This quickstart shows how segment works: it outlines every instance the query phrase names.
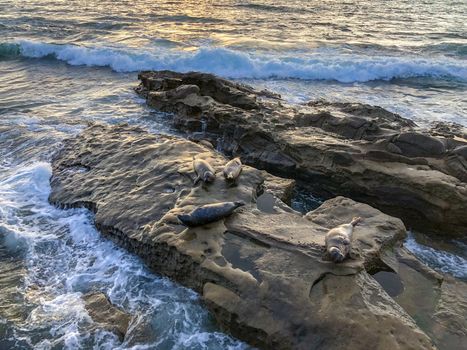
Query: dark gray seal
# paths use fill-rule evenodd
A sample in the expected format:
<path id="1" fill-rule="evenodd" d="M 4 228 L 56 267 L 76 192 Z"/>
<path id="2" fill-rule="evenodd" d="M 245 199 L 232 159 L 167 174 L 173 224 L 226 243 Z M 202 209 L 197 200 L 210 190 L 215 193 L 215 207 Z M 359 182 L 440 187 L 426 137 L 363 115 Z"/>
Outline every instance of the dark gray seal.
<path id="1" fill-rule="evenodd" d="M 227 163 L 224 168 L 223 173 L 224 176 L 226 180 L 231 181 L 235 181 L 239 176 L 242 170 L 242 163 L 239 157 L 236 157 Z"/>
<path id="2" fill-rule="evenodd" d="M 364 219 L 358 217 L 354 217 L 350 223 L 340 225 L 328 231 L 325 237 L 326 252 L 331 260 L 336 263 L 342 262 L 350 253 L 351 247 L 352 238 L 354 227 Z"/>
<path id="3" fill-rule="evenodd" d="M 215 171 L 211 165 L 206 161 L 201 159 L 193 159 L 193 168 L 197 176 L 194 183 L 196 184 L 201 180 L 206 183 L 212 183 L 215 179 Z"/>
<path id="4" fill-rule="evenodd" d="M 203 225 L 213 222 L 217 221 L 228 216 L 232 214 L 234 210 L 241 206 L 245 205 L 245 203 L 240 201 L 234 202 L 225 202 L 210 204 L 198 207 L 192 211 L 188 214 L 183 214 L 177 216 L 180 221 L 186 226 L 191 227 Z"/>

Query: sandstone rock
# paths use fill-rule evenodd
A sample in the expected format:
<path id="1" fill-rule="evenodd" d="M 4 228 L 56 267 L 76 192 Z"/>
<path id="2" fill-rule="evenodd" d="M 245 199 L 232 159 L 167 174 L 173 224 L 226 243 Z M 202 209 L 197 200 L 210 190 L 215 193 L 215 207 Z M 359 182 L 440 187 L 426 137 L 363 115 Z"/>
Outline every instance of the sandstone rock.
<path id="1" fill-rule="evenodd" d="M 119 337 L 122 342 L 124 338 L 131 320 L 131 316 L 113 305 L 110 302 L 104 293 L 98 292 L 92 292 L 81 296 L 85 303 L 85 307 L 93 321 L 99 326 L 97 327 L 106 329 L 114 333 Z"/>
<path id="2" fill-rule="evenodd" d="M 261 171 L 245 165 L 236 187 L 218 178 L 212 185 L 194 187 L 191 161 L 194 154 L 210 161 L 216 169 L 221 169 L 226 159 L 210 147 L 169 136 L 149 134 L 140 129 L 127 126 L 106 127 L 94 124 L 79 136 L 65 142 L 63 150 L 54 158 L 50 202 L 66 207 L 85 206 L 95 211 L 95 223 L 99 230 L 118 243 L 141 256 L 151 268 L 199 292 L 223 330 L 262 349 L 280 349 L 341 348 L 343 344 L 354 349 L 433 348 L 433 343 L 406 312 L 386 293 L 367 271 L 376 269 L 381 263 L 382 252 L 390 250 L 405 234 L 405 227 L 399 219 L 390 217 L 369 206 L 341 197 L 325 202 L 323 206 L 305 216 L 276 207 L 271 214 L 257 209 L 255 200 L 262 187 L 275 180 Z M 324 234 L 330 227 L 349 221 L 352 216 L 364 216 L 366 222 L 354 232 L 353 257 L 340 264 L 334 264 L 324 259 Z M 190 211 L 197 206 L 214 202 L 243 200 L 247 204 L 225 220 L 197 228 L 185 228 L 176 220 L 176 215 Z M 74 171 L 78 165 L 87 171 Z"/>
<path id="3" fill-rule="evenodd" d="M 422 157 L 437 156 L 441 155 L 446 152 L 446 149 L 444 143 L 438 139 L 430 136 L 415 132 L 406 132 L 397 135 L 392 141 L 399 149 L 401 149 L 403 154 L 409 157 Z"/>
<path id="4" fill-rule="evenodd" d="M 417 322 L 423 329 L 435 342 L 439 349 L 462 350 L 467 340 L 467 283 L 439 273 L 434 271 L 422 263 L 414 256 L 404 248 L 396 249 L 397 258 L 393 263 L 389 263 L 403 284 L 403 292 L 394 298 Z M 382 259 L 387 263 L 387 255 Z"/>
<path id="5" fill-rule="evenodd" d="M 137 91 L 148 98 L 148 103 L 163 111 L 173 113 L 173 123 L 178 129 L 206 138 L 227 154 L 241 157 L 243 162 L 286 178 L 294 178 L 324 198 L 342 195 L 370 204 L 390 214 L 401 217 L 408 226 L 433 232 L 463 237 L 467 226 L 467 166 L 462 148 L 467 145 L 467 140 L 462 138 L 462 133 L 450 134 L 450 129 L 443 128 L 443 134 L 420 130 L 413 122 L 381 108 L 361 104 L 333 103 L 320 101 L 301 106 L 290 106 L 278 97 L 264 96 L 252 88 L 202 73 L 179 73 L 163 71 L 159 72 L 145 72 L 140 74 L 141 84 Z M 155 79 L 179 79 L 183 84 L 199 86 L 199 91 L 184 98 L 169 98 L 169 90 L 161 88 L 154 95 L 148 81 Z"/>
<path id="6" fill-rule="evenodd" d="M 460 156 L 466 160 L 467 162 L 467 145 L 463 145 L 465 146 L 460 146 L 454 149 L 453 152 L 454 153 Z"/>
<path id="7" fill-rule="evenodd" d="M 433 338 L 442 348 L 456 350 L 464 349 L 467 341 L 467 282 L 456 280 L 446 275 L 440 289 L 440 297 L 433 316 L 433 324 L 431 332 Z"/>
<path id="8" fill-rule="evenodd" d="M 463 140 L 467 139 L 467 128 L 457 123 L 443 122 L 437 122 L 430 128 L 430 133 L 437 136 L 441 136 L 445 137 L 449 139 L 458 139 Z"/>

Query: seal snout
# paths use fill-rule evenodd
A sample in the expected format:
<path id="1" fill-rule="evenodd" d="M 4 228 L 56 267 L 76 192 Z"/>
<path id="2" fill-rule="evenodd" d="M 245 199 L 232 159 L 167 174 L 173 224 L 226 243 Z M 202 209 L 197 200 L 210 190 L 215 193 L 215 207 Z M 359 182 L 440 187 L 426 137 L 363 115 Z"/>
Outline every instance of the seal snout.
<path id="1" fill-rule="evenodd" d="M 207 183 L 210 183 L 214 181 L 215 179 L 215 175 L 210 171 L 206 171 L 204 174 L 203 181 Z"/>
<path id="2" fill-rule="evenodd" d="M 331 247 L 329 250 L 329 255 L 332 261 L 337 263 L 343 261 L 345 257 L 340 251 L 337 247 Z"/>
<path id="3" fill-rule="evenodd" d="M 236 208 L 240 207 L 245 205 L 245 202 L 241 201 L 235 201 L 234 203 Z"/>

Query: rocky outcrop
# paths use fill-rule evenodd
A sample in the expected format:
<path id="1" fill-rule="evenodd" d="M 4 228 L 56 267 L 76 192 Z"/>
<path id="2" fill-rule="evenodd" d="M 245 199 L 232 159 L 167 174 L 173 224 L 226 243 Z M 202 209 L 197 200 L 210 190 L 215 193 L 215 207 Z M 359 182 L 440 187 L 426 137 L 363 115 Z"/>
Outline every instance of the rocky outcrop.
<path id="1" fill-rule="evenodd" d="M 50 202 L 63 207 L 86 206 L 95 212 L 95 223 L 98 229 L 110 238 L 142 257 L 151 268 L 199 292 L 222 329 L 254 346 L 265 349 L 330 349 L 346 347 L 354 349 L 427 349 L 433 347 L 432 341 L 370 275 L 379 269 L 385 258 L 405 235 L 405 228 L 401 221 L 364 204 L 342 197 L 327 201 L 320 207 L 304 216 L 293 211 L 269 192 L 270 188 L 285 199 L 290 183 L 245 165 L 237 184 L 233 186 L 219 177 L 210 185 L 193 185 L 194 175 L 191 168 L 193 156 L 209 160 L 219 173 L 226 161 L 225 157 L 205 145 L 169 136 L 149 134 L 138 128 L 126 126 L 109 127 L 94 125 L 85 130 L 80 136 L 65 142 L 63 150 L 54 158 Z M 353 216 L 362 216 L 365 222 L 355 230 L 352 257 L 340 265 L 326 260 L 324 253 L 324 235 L 331 227 L 350 221 Z M 196 228 L 186 228 L 179 223 L 176 216 L 206 203 L 243 200 L 246 205 L 224 220 Z M 262 211 L 255 201 L 263 191 L 275 199 L 271 210 Z M 241 105 L 248 105 L 246 98 Z"/>
<path id="2" fill-rule="evenodd" d="M 258 92 L 247 86 L 221 79 L 209 74 L 162 72 L 144 72 L 139 75 L 141 83 L 136 91 L 146 97 L 148 104 L 162 111 L 173 113 L 172 121 L 176 127 L 189 133 L 192 138 L 207 139 L 226 154 L 240 156 L 244 162 L 277 175 L 296 179 L 305 184 L 315 193 L 326 198 L 341 195 L 372 205 L 388 213 L 402 218 L 408 226 L 453 236 L 464 236 L 467 223 L 467 141 L 461 127 L 453 125 L 438 125 L 430 131 L 422 131 L 411 121 L 378 107 L 358 104 L 318 101 L 299 106 L 289 106 L 278 96 L 264 91 Z"/>
<path id="3" fill-rule="evenodd" d="M 85 307 L 89 315 L 99 328 L 103 328 L 114 333 L 119 337 L 120 341 L 123 341 L 131 319 L 131 316 L 121 310 L 112 304 L 104 293 L 98 292 L 91 292 L 82 296 L 82 298 L 85 303 Z"/>

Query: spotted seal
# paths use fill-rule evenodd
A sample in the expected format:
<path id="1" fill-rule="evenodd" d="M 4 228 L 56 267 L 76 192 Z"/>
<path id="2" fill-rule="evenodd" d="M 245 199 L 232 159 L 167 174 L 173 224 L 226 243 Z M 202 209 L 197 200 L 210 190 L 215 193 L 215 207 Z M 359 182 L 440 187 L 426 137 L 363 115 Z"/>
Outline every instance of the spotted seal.
<path id="1" fill-rule="evenodd" d="M 226 180 L 231 181 L 235 181 L 239 176 L 242 170 L 242 163 L 239 157 L 236 157 L 230 161 L 226 164 L 223 170 L 223 174 Z"/>
<path id="2" fill-rule="evenodd" d="M 188 214 L 183 214 L 177 216 L 180 221 L 186 226 L 191 227 L 203 225 L 213 222 L 217 221 L 228 216 L 232 214 L 234 210 L 246 204 L 240 200 L 235 202 L 223 202 L 205 205 L 197 208 L 192 211 Z"/>
<path id="3" fill-rule="evenodd" d="M 212 183 L 215 179 L 215 171 L 211 165 L 206 161 L 201 159 L 195 159 L 194 157 L 193 162 L 193 168 L 197 176 L 194 183 L 197 184 L 200 180 L 206 183 Z"/>
<path id="4" fill-rule="evenodd" d="M 349 255 L 351 248 L 352 237 L 353 231 L 355 226 L 360 223 L 363 219 L 360 217 L 354 217 L 350 223 L 340 225 L 328 231 L 325 237 L 326 252 L 332 261 L 336 263 L 341 262 Z"/>

